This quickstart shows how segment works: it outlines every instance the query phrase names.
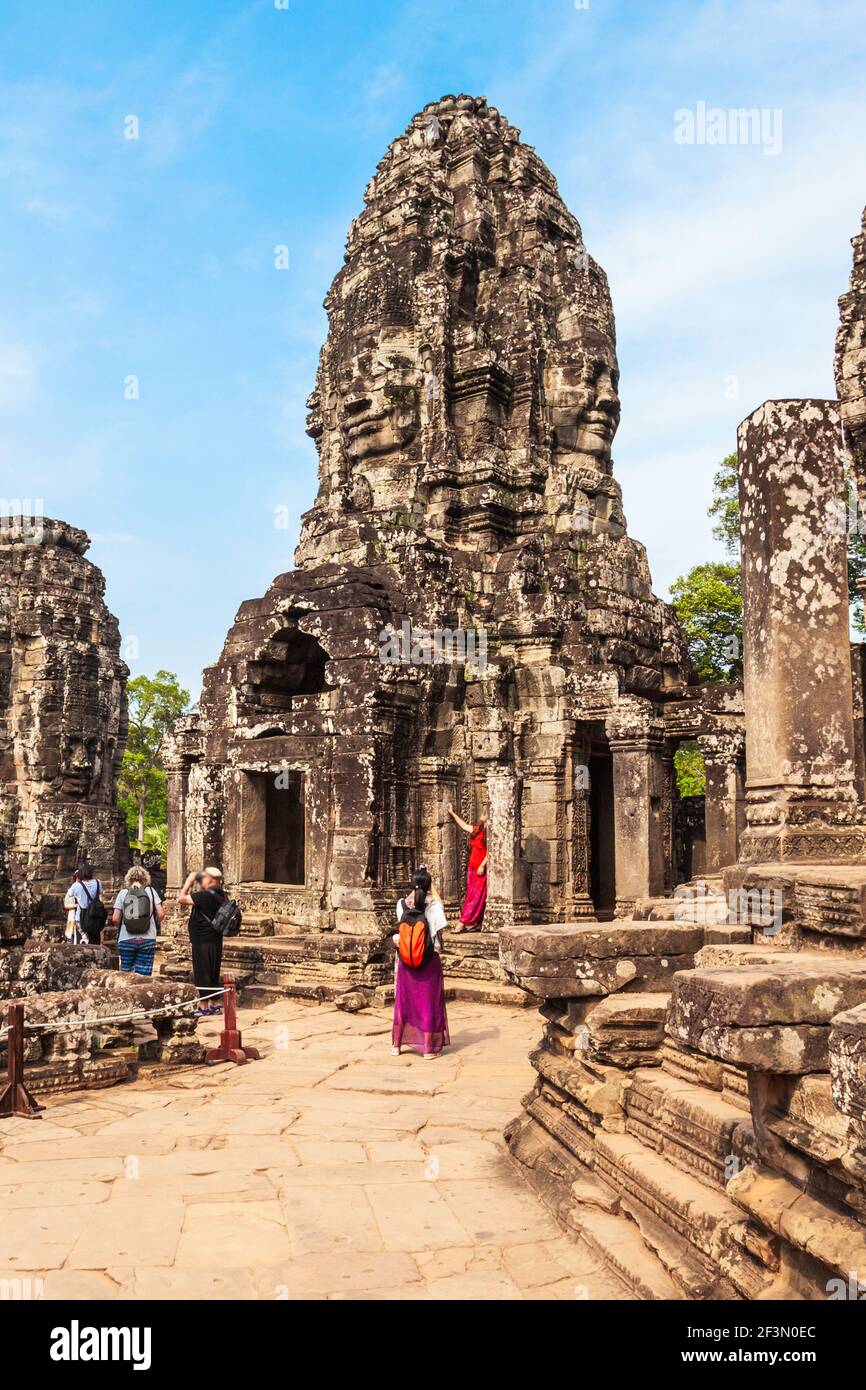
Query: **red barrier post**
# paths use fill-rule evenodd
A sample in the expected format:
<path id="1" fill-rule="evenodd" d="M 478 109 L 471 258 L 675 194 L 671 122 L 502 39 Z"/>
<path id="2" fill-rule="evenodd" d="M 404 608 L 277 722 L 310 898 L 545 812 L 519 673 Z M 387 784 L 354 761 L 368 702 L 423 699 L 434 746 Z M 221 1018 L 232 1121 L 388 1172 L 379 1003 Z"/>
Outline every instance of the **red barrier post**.
<path id="1" fill-rule="evenodd" d="M 207 1050 L 205 1058 L 206 1063 L 213 1064 L 224 1061 L 229 1061 L 240 1064 L 259 1059 L 259 1053 L 255 1048 L 242 1046 L 241 1033 L 237 1027 L 236 1004 L 236 987 L 233 977 L 223 977 L 223 985 L 226 991 L 223 996 L 224 1004 L 224 1026 L 220 1036 L 220 1046 Z"/>
<path id="2" fill-rule="evenodd" d="M 24 1084 L 24 1005 L 19 1003 L 10 1005 L 7 1018 L 8 1027 L 7 1042 L 8 1070 L 8 1082 L 0 1097 L 0 1117 L 36 1117 L 44 1107 L 37 1103 Z"/>

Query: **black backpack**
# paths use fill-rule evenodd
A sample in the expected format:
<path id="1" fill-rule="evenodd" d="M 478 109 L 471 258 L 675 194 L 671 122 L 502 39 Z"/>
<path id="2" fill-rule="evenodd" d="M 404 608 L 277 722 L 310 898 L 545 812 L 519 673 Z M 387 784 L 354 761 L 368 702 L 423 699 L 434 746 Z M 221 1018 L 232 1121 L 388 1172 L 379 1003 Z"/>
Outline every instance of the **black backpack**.
<path id="1" fill-rule="evenodd" d="M 227 898 L 220 906 L 210 925 L 213 930 L 225 937 L 236 937 L 240 932 L 242 921 L 242 914 L 236 902 Z"/>
<path id="2" fill-rule="evenodd" d="M 94 938 L 98 943 L 101 932 L 107 922 L 107 911 L 101 900 L 99 880 L 97 880 L 96 896 L 92 897 L 85 883 L 81 882 L 87 901 L 87 905 L 80 909 L 79 920 L 80 927 L 91 943 Z"/>
<path id="3" fill-rule="evenodd" d="M 152 920 L 155 916 L 155 905 L 150 889 L 139 884 L 133 884 L 127 891 L 122 908 L 122 921 L 128 935 L 133 936 L 146 935 L 149 931 Z"/>

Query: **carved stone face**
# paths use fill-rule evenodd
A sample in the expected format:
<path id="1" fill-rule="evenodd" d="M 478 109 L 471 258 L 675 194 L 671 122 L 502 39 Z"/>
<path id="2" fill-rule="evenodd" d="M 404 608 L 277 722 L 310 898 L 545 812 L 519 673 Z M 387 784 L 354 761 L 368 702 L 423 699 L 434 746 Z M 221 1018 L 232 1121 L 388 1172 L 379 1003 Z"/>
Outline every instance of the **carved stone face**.
<path id="1" fill-rule="evenodd" d="M 547 374 L 546 390 L 553 451 L 556 456 L 577 457 L 592 463 L 601 471 L 609 472 L 612 445 L 620 417 L 617 368 L 607 355 L 590 355 L 581 366 L 552 366 Z"/>
<path id="2" fill-rule="evenodd" d="M 370 459 L 384 458 L 405 450 L 415 438 L 420 426 L 419 395 L 422 383 L 422 372 L 407 330 L 385 330 L 353 345 L 355 349 L 340 364 L 338 371 L 337 421 L 342 437 L 344 453 L 351 466 Z"/>

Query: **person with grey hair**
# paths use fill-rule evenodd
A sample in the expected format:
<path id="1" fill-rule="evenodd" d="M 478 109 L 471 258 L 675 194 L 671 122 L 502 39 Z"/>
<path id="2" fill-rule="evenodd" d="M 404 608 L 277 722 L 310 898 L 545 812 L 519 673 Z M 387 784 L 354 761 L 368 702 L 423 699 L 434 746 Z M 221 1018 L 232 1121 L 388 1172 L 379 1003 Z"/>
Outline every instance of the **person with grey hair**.
<path id="1" fill-rule="evenodd" d="M 142 976 L 152 975 L 158 929 L 164 919 L 165 911 L 159 894 L 151 884 L 149 873 L 143 867 L 134 865 L 126 873 L 123 887 L 115 899 L 112 922 L 119 927 L 118 946 L 121 972 L 133 972 Z"/>

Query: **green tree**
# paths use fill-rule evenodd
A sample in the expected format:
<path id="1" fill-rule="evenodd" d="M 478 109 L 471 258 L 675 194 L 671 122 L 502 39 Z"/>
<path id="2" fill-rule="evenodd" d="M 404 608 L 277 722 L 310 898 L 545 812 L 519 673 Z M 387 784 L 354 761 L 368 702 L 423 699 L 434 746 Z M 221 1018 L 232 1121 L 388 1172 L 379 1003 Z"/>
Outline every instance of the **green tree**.
<path id="1" fill-rule="evenodd" d="M 674 767 L 678 794 L 681 798 L 704 795 L 706 788 L 706 775 L 704 761 L 697 743 L 692 740 L 679 745 L 674 755 Z"/>
<path id="2" fill-rule="evenodd" d="M 855 484 L 850 475 L 846 478 L 846 515 L 856 518 L 856 524 L 849 525 L 847 554 L 849 598 L 852 627 L 861 634 L 866 633 L 866 615 L 864 615 L 864 603 L 857 590 L 857 583 L 866 573 L 866 537 L 863 519 L 863 506 L 859 503 Z"/>
<path id="3" fill-rule="evenodd" d="M 735 681 L 742 679 L 742 605 L 739 566 L 720 562 L 710 562 L 693 567 L 686 575 L 677 579 L 671 587 L 672 606 L 686 634 L 689 653 L 698 681 L 705 683 Z"/>
<path id="4" fill-rule="evenodd" d="M 721 542 L 729 559 L 739 562 L 740 552 L 740 520 L 737 455 L 733 453 L 723 459 L 713 478 L 713 499 L 707 514 L 714 519 L 713 537 Z"/>
<path id="5" fill-rule="evenodd" d="M 128 683 L 129 709 L 129 734 L 120 774 L 119 803 L 126 816 L 130 834 L 140 848 L 157 846 L 146 842 L 153 835 L 159 835 L 167 820 L 167 796 L 166 777 L 160 759 L 165 737 L 179 716 L 185 712 L 189 704 L 189 692 L 180 687 L 177 677 L 170 672 L 160 669 L 153 678 L 141 674 Z"/>
<path id="6" fill-rule="evenodd" d="M 714 519 L 713 536 L 722 544 L 729 559 L 740 563 L 740 517 L 738 483 L 737 454 L 733 453 L 723 459 L 713 478 L 713 498 L 707 514 Z M 857 632 L 866 633 L 863 602 L 857 591 L 857 581 L 866 574 L 866 537 L 854 482 L 849 474 L 845 479 L 846 513 L 849 518 L 856 519 L 856 524 L 849 524 L 847 553 L 849 598 L 852 625 Z"/>

